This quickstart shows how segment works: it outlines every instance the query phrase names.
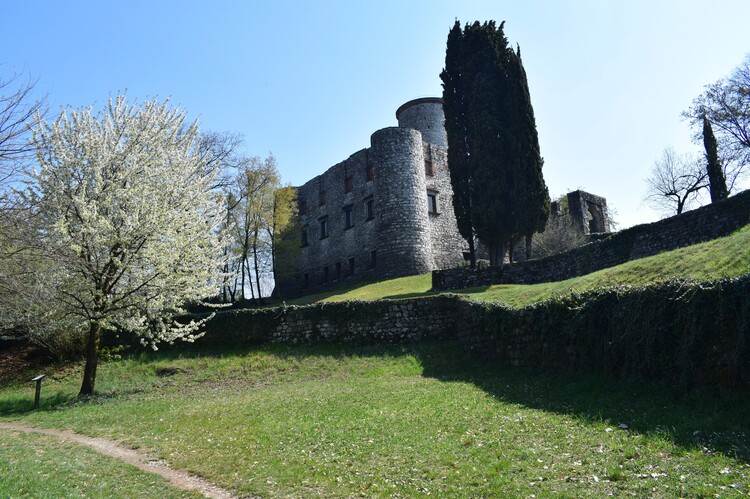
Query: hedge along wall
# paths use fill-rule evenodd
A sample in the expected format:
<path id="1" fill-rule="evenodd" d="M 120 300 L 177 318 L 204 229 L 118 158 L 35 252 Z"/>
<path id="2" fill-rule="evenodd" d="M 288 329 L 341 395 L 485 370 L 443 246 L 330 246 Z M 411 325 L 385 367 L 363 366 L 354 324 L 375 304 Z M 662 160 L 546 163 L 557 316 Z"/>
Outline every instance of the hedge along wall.
<path id="1" fill-rule="evenodd" d="M 557 281 L 583 275 L 632 260 L 724 236 L 750 223 L 750 189 L 724 200 L 657 222 L 635 226 L 567 252 L 544 258 L 473 271 L 466 268 L 432 271 L 432 289 L 441 290 L 457 289 L 494 284 L 533 283 Z"/>
<path id="2" fill-rule="evenodd" d="M 592 372 L 611 377 L 630 377 L 684 384 L 750 385 L 750 275 L 742 278 L 708 283 L 677 281 L 644 288 L 627 287 L 594 291 L 540 303 L 519 310 L 495 303 L 476 303 L 453 295 L 418 299 L 331 303 L 273 309 L 220 312 L 208 325 L 207 334 L 197 342 L 238 346 L 257 342 L 298 343 L 310 344 L 319 342 L 406 343 L 429 339 L 455 339 L 474 356 L 510 365 L 568 372 Z"/>

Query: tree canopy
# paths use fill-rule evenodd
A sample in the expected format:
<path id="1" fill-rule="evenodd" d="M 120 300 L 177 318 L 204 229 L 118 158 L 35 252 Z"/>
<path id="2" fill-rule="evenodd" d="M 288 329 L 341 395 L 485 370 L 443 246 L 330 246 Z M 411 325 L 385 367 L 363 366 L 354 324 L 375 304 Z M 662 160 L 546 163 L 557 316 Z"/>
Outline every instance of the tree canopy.
<path id="1" fill-rule="evenodd" d="M 217 294 L 223 260 L 219 228 L 223 211 L 220 197 L 214 189 L 218 174 L 218 164 L 202 153 L 197 123 L 187 124 L 184 112 L 154 100 L 130 106 L 122 95 L 111 100 L 98 116 L 90 108 L 79 111 L 62 111 L 54 123 L 40 119 L 32 132 L 40 168 L 32 174 L 34 183 L 25 196 L 39 214 L 35 232 L 42 256 L 56 263 L 49 266 L 45 282 L 50 301 L 39 306 L 58 309 L 77 328 L 87 333 L 86 365 L 80 395 L 93 394 L 101 334 L 124 329 L 138 334 L 144 343 L 194 339 L 203 322 L 177 320 L 186 303 Z"/>
<path id="2" fill-rule="evenodd" d="M 441 74 L 448 141 L 449 166 L 454 190 L 454 206 L 461 234 L 471 242 L 474 234 L 488 247 L 491 264 L 502 262 L 504 249 L 519 237 L 543 230 L 549 213 L 549 196 L 542 174 L 542 161 L 528 86 L 520 55 L 520 49 L 512 50 L 503 32 L 504 22 L 498 26 L 493 22 L 467 24 L 463 29 L 457 20 L 448 37 L 445 68 Z"/>
<path id="3" fill-rule="evenodd" d="M 740 65 L 727 77 L 705 87 L 705 92 L 695 99 L 690 109 L 682 114 L 690 120 L 696 131 L 695 138 L 697 142 L 703 142 L 704 118 L 709 123 L 715 136 L 717 153 L 727 185 L 727 189 L 730 193 L 740 179 L 748 174 L 747 167 L 750 163 L 750 53 Z"/>

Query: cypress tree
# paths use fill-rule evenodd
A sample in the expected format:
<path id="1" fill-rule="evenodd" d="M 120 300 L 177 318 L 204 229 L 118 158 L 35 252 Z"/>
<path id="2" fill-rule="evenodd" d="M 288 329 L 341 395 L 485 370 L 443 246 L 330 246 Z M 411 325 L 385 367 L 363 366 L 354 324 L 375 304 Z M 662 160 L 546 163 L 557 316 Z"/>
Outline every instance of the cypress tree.
<path id="1" fill-rule="evenodd" d="M 520 46 L 516 51 L 511 53 L 508 66 L 509 78 L 513 91 L 510 108 L 513 113 L 513 120 L 510 132 L 514 132 L 515 138 L 513 142 L 515 149 L 513 154 L 518 156 L 518 179 L 514 187 L 513 204 L 521 208 L 515 217 L 517 237 L 524 236 L 526 244 L 526 258 L 530 259 L 532 235 L 544 231 L 550 212 L 550 202 L 548 190 L 543 177 L 543 160 L 541 156 L 533 108 L 531 102 L 527 78 L 521 59 Z"/>
<path id="2" fill-rule="evenodd" d="M 713 132 L 712 126 L 705 115 L 703 118 L 703 139 L 707 162 L 707 172 L 709 179 L 709 188 L 712 203 L 718 201 L 727 197 L 728 195 L 724 173 L 718 155 L 718 144 Z"/>
<path id="3" fill-rule="evenodd" d="M 445 126 L 449 145 L 448 156 L 453 194 L 453 205 L 459 232 L 468 242 L 469 248 L 471 267 L 476 268 L 476 253 L 474 241 L 474 232 L 471 217 L 471 206 L 469 162 L 469 138 L 467 132 L 467 118 L 465 98 L 461 75 L 461 67 L 466 55 L 462 46 L 463 34 L 459 21 L 456 21 L 448 36 L 446 55 L 446 65 L 440 76 L 443 83 L 443 106 L 445 117 Z"/>
<path id="4" fill-rule="evenodd" d="M 441 76 L 443 80 L 449 166 L 454 189 L 454 206 L 462 235 L 474 234 L 488 247 L 491 264 L 502 263 L 506 246 L 521 236 L 527 237 L 527 254 L 532 233 L 543 230 L 549 211 L 549 197 L 542 175 L 542 162 L 526 76 L 518 53 L 509 47 L 503 30 L 504 22 L 497 27 L 493 21 L 468 25 L 462 30 L 458 20 L 449 34 L 445 68 Z"/>

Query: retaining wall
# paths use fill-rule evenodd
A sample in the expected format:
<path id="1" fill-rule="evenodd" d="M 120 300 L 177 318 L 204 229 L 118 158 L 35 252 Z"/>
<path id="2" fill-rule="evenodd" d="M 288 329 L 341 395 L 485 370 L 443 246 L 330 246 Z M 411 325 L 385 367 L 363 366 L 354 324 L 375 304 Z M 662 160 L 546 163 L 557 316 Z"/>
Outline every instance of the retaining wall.
<path id="1" fill-rule="evenodd" d="M 612 377 L 632 377 L 687 385 L 712 384 L 750 386 L 750 277 L 712 283 L 676 282 L 641 289 L 621 288 L 594 292 L 541 303 L 519 310 L 500 304 L 481 304 L 451 295 L 407 300 L 385 300 L 373 302 L 348 302 L 258 310 L 242 310 L 221 312 L 209 322 L 206 335 L 198 342 L 235 346 L 264 342 L 307 344 L 324 342 L 385 343 L 408 343 L 431 339 L 454 340 L 474 356 L 510 365 L 569 372 L 593 372 Z"/>
<path id="2" fill-rule="evenodd" d="M 582 275 L 637 259 L 724 236 L 750 223 L 750 189 L 719 202 L 653 223 L 635 226 L 567 252 L 540 259 L 475 270 L 460 268 L 432 271 L 432 285 L 434 290 L 446 290 L 497 284 L 528 284 L 563 280 Z"/>

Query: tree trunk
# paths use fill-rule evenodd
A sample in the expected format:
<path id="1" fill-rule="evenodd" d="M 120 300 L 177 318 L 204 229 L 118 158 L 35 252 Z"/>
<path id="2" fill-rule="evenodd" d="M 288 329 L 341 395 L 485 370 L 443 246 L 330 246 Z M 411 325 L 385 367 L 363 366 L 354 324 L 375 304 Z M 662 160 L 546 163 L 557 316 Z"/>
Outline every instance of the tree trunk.
<path id="1" fill-rule="evenodd" d="M 532 247 L 532 235 L 530 234 L 525 236 L 525 244 L 526 246 L 525 251 L 526 255 L 525 253 L 526 260 L 530 260 L 531 259 Z"/>
<path id="2" fill-rule="evenodd" d="M 514 261 L 514 244 L 513 240 L 510 240 L 508 244 L 508 249 L 509 263 L 513 263 Z"/>
<path id="3" fill-rule="evenodd" d="M 476 269 L 476 249 L 474 237 L 473 236 L 469 238 L 468 237 L 469 248 L 470 264 L 470 268 L 472 269 Z"/>
<path id="4" fill-rule="evenodd" d="M 241 300 L 245 300 L 246 299 L 245 292 L 245 264 L 247 260 L 247 255 L 243 254 L 240 265 L 241 267 L 241 281 L 240 292 Z"/>
<path id="5" fill-rule="evenodd" d="M 93 396 L 94 390 L 99 351 L 100 341 L 101 325 L 97 322 L 90 322 L 90 326 L 88 336 L 86 352 L 86 362 L 84 370 L 83 381 L 78 397 Z"/>
<path id="6" fill-rule="evenodd" d="M 258 295 L 258 299 L 261 304 L 263 300 L 260 285 L 260 281 L 259 268 L 257 248 L 258 242 L 258 233 L 257 228 L 254 235 L 253 246 L 252 244 L 254 259 L 254 267 L 256 279 L 256 283 Z"/>

